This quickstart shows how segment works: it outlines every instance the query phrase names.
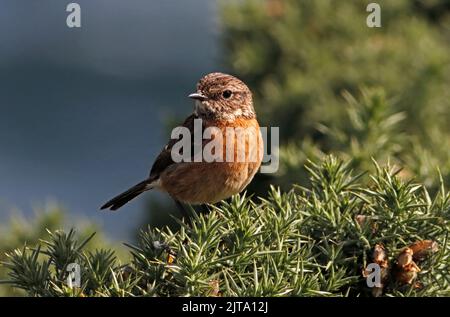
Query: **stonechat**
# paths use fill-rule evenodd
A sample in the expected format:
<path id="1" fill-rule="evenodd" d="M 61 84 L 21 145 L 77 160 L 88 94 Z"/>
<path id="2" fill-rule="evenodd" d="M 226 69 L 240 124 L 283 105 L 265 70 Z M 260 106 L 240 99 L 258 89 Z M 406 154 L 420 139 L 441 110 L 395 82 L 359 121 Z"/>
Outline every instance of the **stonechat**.
<path id="1" fill-rule="evenodd" d="M 207 75 L 200 79 L 197 85 L 197 91 L 189 95 L 195 102 L 194 112 L 188 117 L 180 127 L 191 133 L 190 148 L 182 147 L 178 154 L 189 158 L 181 161 L 174 159 L 174 150 L 181 141 L 181 136 L 171 139 L 157 157 L 151 169 L 149 177 L 107 202 L 101 209 L 116 210 L 142 193 L 154 188 L 168 193 L 180 207 L 181 203 L 196 204 L 216 203 L 242 191 L 250 183 L 261 164 L 263 153 L 263 141 L 253 104 L 251 91 L 242 81 L 231 75 L 216 72 Z M 199 142 L 195 136 L 196 130 L 195 126 L 200 123 L 201 135 L 209 134 Z M 213 158 L 200 156 L 205 153 Z M 240 132 L 245 131 L 243 138 Z"/>

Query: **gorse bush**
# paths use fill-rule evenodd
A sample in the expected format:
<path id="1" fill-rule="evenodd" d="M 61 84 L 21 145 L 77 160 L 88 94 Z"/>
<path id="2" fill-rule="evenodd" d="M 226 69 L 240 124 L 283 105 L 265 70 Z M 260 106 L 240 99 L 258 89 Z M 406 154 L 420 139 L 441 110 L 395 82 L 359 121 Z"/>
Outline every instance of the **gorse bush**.
<path id="1" fill-rule="evenodd" d="M 64 227 L 67 217 L 64 213 L 64 209 L 58 204 L 50 203 L 36 210 L 36 217 L 31 221 L 23 217 L 17 216 L 11 217 L 10 221 L 3 224 L 0 228 L 0 262 L 6 261 L 6 254 L 12 250 L 19 248 L 23 252 L 27 253 L 28 248 L 22 249 L 24 245 L 30 249 L 39 245 L 42 240 L 49 238 L 48 232 L 54 232 Z M 91 235 L 93 231 L 97 232 L 95 241 L 90 241 L 88 246 L 83 247 L 83 251 L 89 251 L 102 246 L 109 247 L 113 246 L 107 240 L 102 232 L 99 232 L 98 226 L 77 221 L 78 234 L 74 238 L 83 240 Z M 17 288 L 13 289 L 10 285 L 0 285 L 0 296 L 19 296 L 25 293 Z M 0 265 L 0 280 L 5 279 L 9 270 L 7 267 Z M 119 251 L 119 256 L 123 253 Z"/>
<path id="2" fill-rule="evenodd" d="M 330 156 L 316 164 L 310 162 L 307 166 L 310 182 L 308 187 L 296 186 L 286 193 L 272 187 L 266 198 L 252 198 L 241 195 L 213 207 L 207 215 L 193 212 L 191 224 L 180 222 L 180 229 L 174 232 L 167 228 L 142 230 L 138 245 L 128 245 L 132 257 L 128 264 L 120 264 L 111 250 L 82 251 L 89 238 L 77 242 L 74 233 L 54 232 L 36 248 L 21 248 L 7 254 L 8 260 L 4 264 L 9 270 L 9 283 L 35 296 L 371 296 L 375 294 L 367 285 L 362 273 L 367 264 L 372 262 L 375 245 L 382 245 L 386 251 L 390 270 L 381 293 L 391 296 L 450 296 L 450 247 L 448 240 L 450 213 L 450 196 L 445 190 L 442 182 L 439 190 L 433 198 L 423 186 L 402 179 L 397 171 L 375 165 L 375 171 L 367 184 L 361 183 L 362 175 L 353 175 L 350 165 Z M 438 247 L 416 262 L 421 271 L 406 283 L 399 278 L 394 268 L 400 264 L 399 254 L 410 244 L 424 240 L 432 240 Z M 71 262 L 81 265 L 81 287 L 69 288 L 66 283 L 67 275 L 66 268 Z"/>

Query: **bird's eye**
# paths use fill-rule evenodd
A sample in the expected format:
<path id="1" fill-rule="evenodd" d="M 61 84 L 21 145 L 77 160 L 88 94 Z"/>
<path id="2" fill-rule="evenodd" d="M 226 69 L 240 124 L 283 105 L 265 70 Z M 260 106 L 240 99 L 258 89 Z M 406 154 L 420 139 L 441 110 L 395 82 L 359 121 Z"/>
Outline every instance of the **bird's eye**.
<path id="1" fill-rule="evenodd" d="M 232 93 L 230 90 L 224 90 L 222 94 L 223 98 L 227 99 L 231 97 Z"/>

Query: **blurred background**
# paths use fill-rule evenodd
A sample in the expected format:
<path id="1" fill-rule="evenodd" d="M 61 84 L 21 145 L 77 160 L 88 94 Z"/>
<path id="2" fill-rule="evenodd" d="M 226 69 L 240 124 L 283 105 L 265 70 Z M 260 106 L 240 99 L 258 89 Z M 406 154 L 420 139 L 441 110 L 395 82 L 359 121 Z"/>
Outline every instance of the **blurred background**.
<path id="1" fill-rule="evenodd" d="M 82 28 L 70 28 L 66 27 L 66 2 L 46 0 L 41 2 L 19 1 L 0 1 L 0 12 L 0 221 L 5 222 L 11 214 L 10 209 L 20 209 L 25 216 L 33 214 L 35 207 L 46 209 L 47 202 L 59 202 L 74 221 L 79 218 L 101 224 L 111 238 L 119 240 L 130 239 L 133 230 L 142 220 L 145 198 L 137 200 L 119 213 L 101 213 L 98 209 L 104 202 L 147 176 L 152 163 L 169 136 L 169 121 L 184 117 L 192 111 L 193 103 L 186 95 L 195 90 L 196 81 L 205 73 L 218 69 L 217 6 L 213 1 L 195 0 L 187 7 L 183 1 L 135 1 L 127 2 L 116 0 L 77 1 L 81 8 Z M 159 194 L 150 194 L 155 200 Z"/>
<path id="2" fill-rule="evenodd" d="M 134 240 L 138 227 L 167 224 L 169 213 L 179 214 L 165 196 L 155 192 L 147 193 L 115 213 L 99 213 L 98 208 L 104 202 L 145 177 L 154 159 L 166 141 L 172 127 L 192 111 L 192 102 L 186 98 L 200 77 L 212 71 L 230 72 L 247 82 L 254 93 L 256 109 L 262 126 L 280 126 L 281 164 L 278 174 L 258 175 L 248 191 L 263 196 L 271 183 L 287 190 L 294 184 L 308 184 L 303 166 L 307 158 L 314 160 L 328 152 L 352 160 L 355 170 L 372 170 L 371 158 L 398 165 L 403 178 L 423 182 L 433 191 L 439 187 L 439 171 L 447 185 L 450 178 L 450 0 L 415 0 L 375 1 L 381 5 L 381 28 L 369 28 L 366 24 L 368 1 L 294 0 L 187 1 L 103 0 L 80 0 L 82 27 L 69 29 L 66 25 L 66 2 L 58 0 L 1 0 L 0 5 L 0 253 L 27 242 L 31 244 L 45 234 L 45 228 L 76 227 L 82 232 L 99 231 L 97 243 L 115 243 Z"/>

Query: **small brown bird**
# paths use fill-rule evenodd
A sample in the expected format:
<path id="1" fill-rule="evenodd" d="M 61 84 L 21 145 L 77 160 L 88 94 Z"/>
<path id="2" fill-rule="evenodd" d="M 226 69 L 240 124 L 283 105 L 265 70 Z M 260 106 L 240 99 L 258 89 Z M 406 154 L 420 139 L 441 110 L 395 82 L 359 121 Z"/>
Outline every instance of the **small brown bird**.
<path id="1" fill-rule="evenodd" d="M 144 192 L 154 188 L 168 193 L 184 211 L 180 202 L 194 204 L 214 203 L 227 198 L 242 191 L 250 182 L 261 165 L 263 153 L 263 143 L 253 104 L 251 91 L 242 81 L 235 77 L 221 73 L 210 73 L 202 78 L 197 85 L 197 91 L 188 96 L 196 101 L 194 112 L 184 122 L 181 127 L 187 128 L 191 133 L 191 160 L 181 161 L 174 160 L 172 151 L 181 138 L 171 139 L 157 157 L 151 169 L 149 177 L 106 203 L 101 209 L 117 210 L 129 201 Z M 195 147 L 195 119 L 201 119 L 201 135 L 209 130 L 208 138 L 202 138 L 200 147 Z M 207 148 L 215 158 L 211 161 L 203 158 L 200 162 L 196 158 L 201 150 L 203 154 Z M 235 131 L 245 131 L 244 138 Z M 184 147 L 180 154 L 186 154 Z"/>

